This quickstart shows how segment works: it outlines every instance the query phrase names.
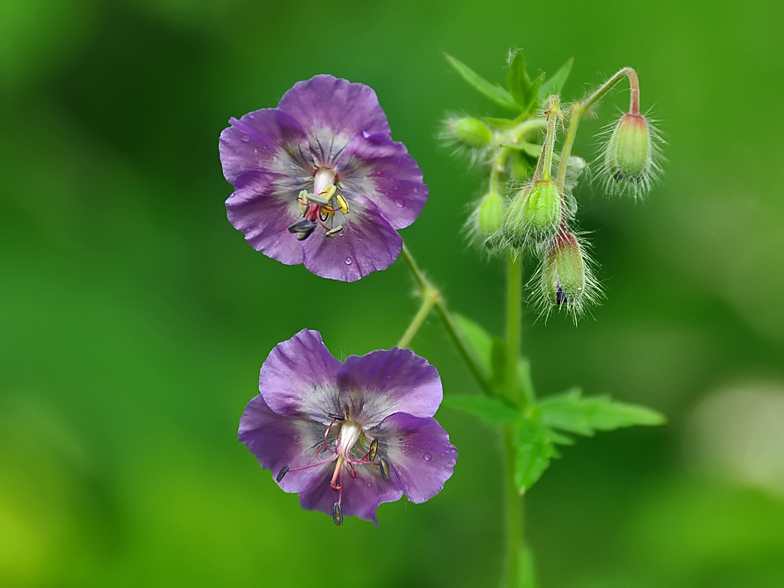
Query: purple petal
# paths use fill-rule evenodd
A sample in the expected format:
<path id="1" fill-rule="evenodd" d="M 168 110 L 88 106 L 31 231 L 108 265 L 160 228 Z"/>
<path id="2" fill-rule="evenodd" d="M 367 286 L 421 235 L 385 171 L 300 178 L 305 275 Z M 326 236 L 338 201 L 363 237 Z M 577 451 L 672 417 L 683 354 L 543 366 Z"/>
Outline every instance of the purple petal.
<path id="1" fill-rule="evenodd" d="M 361 197 L 352 200 L 349 214 L 337 213 L 335 217 L 343 227 L 342 234 L 328 239 L 324 231 L 318 230 L 304 242 L 304 264 L 308 270 L 321 277 L 348 282 L 356 281 L 374 271 L 386 269 L 396 260 L 402 249 L 402 239 L 384 218 L 373 203 Z"/>
<path id="2" fill-rule="evenodd" d="M 278 344 L 267 357 L 260 371 L 259 388 L 262 396 L 271 410 L 282 416 L 300 418 L 329 425 L 332 419 L 327 414 L 341 414 L 341 406 L 338 402 L 338 394 L 335 382 L 341 363 L 334 358 L 323 344 L 320 333 L 304 329 L 290 339 Z"/>
<path id="3" fill-rule="evenodd" d="M 381 477 L 378 466 L 356 466 L 357 478 L 351 478 L 345 466 L 343 474 L 342 507 L 344 517 L 355 516 L 361 519 L 373 521 L 377 527 L 376 509 L 380 504 L 399 500 L 403 493 L 402 487 L 394 479 L 385 480 Z M 334 464 L 329 468 L 314 468 L 302 481 L 299 492 L 301 508 L 323 512 L 332 515 L 334 503 L 338 501 L 339 493 L 331 488 L 329 483 L 334 471 Z"/>
<path id="4" fill-rule="evenodd" d="M 393 348 L 387 351 L 381 350 L 375 351 L 363 356 L 349 356 L 340 368 L 337 377 L 341 403 L 349 408 L 352 415 L 356 415 L 365 428 L 374 426 L 393 413 L 403 412 L 420 417 L 429 417 L 436 413 L 443 396 L 441 381 L 437 369 L 408 349 Z"/>
<path id="5" fill-rule="evenodd" d="M 423 174 L 415 160 L 410 156 L 402 143 L 392 141 L 389 136 L 382 134 L 369 135 L 358 134 L 349 143 L 341 155 L 337 172 L 337 178 L 345 192 L 346 197 L 350 200 L 357 194 L 362 194 L 375 204 L 394 229 L 402 229 L 412 224 L 421 212 L 428 198 L 428 188 L 423 182 Z"/>
<path id="6" fill-rule="evenodd" d="M 246 172 L 235 178 L 235 191 L 226 201 L 228 218 L 234 227 L 244 233 L 247 241 L 253 248 L 287 265 L 299 264 L 304 261 L 302 245 L 287 228 L 301 218 L 296 199 L 296 195 L 302 187 L 296 180 L 282 175 L 262 172 Z"/>
<path id="7" fill-rule="evenodd" d="M 457 450 L 449 441 L 449 436 L 436 420 L 430 417 L 422 418 L 403 413 L 397 413 L 386 418 L 374 431 L 379 441 L 378 453 L 389 462 L 391 481 L 396 476 L 409 500 L 415 503 L 421 503 L 432 497 L 442 489 L 445 482 L 451 477 L 457 458 Z"/>
<path id="8" fill-rule="evenodd" d="M 239 441 L 245 444 L 263 468 L 271 470 L 274 479 L 285 465 L 289 465 L 292 470 L 310 465 L 314 462 L 315 448 L 323 442 L 324 428 L 322 424 L 280 416 L 269 408 L 261 395 L 257 395 L 248 404 L 240 420 Z M 287 492 L 300 492 L 302 478 L 311 470 L 289 471 L 279 483 L 280 487 Z"/>
<path id="9" fill-rule="evenodd" d="M 309 80 L 296 83 L 282 98 L 278 107 L 292 116 L 301 124 L 311 141 L 311 147 L 322 163 L 327 164 L 333 161 L 351 139 L 358 133 L 390 133 L 387 118 L 380 106 L 375 92 L 367 86 L 328 75 L 318 75 Z"/>
<path id="10" fill-rule="evenodd" d="M 299 123 L 292 116 L 278 109 L 262 109 L 244 115 L 240 120 L 230 119 L 231 126 L 220 133 L 219 150 L 225 178 L 233 184 L 238 176 L 244 172 L 254 170 L 276 173 L 299 177 L 312 176 L 308 142 L 305 132 Z"/>

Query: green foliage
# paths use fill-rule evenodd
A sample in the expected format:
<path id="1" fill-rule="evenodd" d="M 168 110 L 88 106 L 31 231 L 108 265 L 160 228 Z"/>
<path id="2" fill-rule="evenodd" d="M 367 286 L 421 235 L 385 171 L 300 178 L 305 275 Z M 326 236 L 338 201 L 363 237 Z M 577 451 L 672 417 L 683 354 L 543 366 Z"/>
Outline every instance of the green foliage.
<path id="1" fill-rule="evenodd" d="M 525 66 L 525 62 L 522 50 L 518 48 L 512 58 L 510 64 L 508 79 L 509 92 L 516 102 L 522 107 L 522 111 L 526 113 L 532 110 L 538 102 L 540 89 L 544 80 L 544 73 L 540 74 L 533 82 L 528 75 Z"/>
<path id="2" fill-rule="evenodd" d="M 574 60 L 574 58 L 570 58 L 556 73 L 545 81 L 541 86 L 539 90 L 539 100 L 542 102 L 547 99 L 551 95 L 556 94 L 560 94 L 563 87 L 571 71 Z"/>
<path id="3" fill-rule="evenodd" d="M 650 426 L 663 424 L 667 421 L 663 415 L 651 409 L 637 405 L 613 401 L 606 395 L 582 398 L 580 388 L 574 388 L 564 393 L 544 399 L 537 405 L 544 423 L 549 427 L 581 435 L 592 436 L 596 430 L 609 430 L 636 425 Z"/>
<path id="4" fill-rule="evenodd" d="M 499 85 L 490 83 L 477 74 L 467 66 L 457 59 L 447 54 L 445 55 L 450 64 L 461 76 L 466 81 L 478 91 L 497 104 L 505 108 L 518 112 L 521 110 L 520 106 L 515 100 L 510 93 Z"/>
<path id="5" fill-rule="evenodd" d="M 543 423 L 541 417 L 536 411 L 520 421 L 515 430 L 515 443 L 517 450 L 515 469 L 515 483 L 520 493 L 525 493 L 541 476 L 549 466 L 551 459 L 558 456 L 552 438 L 550 429 Z"/>
<path id="6" fill-rule="evenodd" d="M 442 404 L 476 417 L 490 424 L 503 425 L 513 424 L 519 421 L 521 417 L 521 413 L 519 408 L 512 406 L 500 399 L 477 395 L 445 395 Z"/>
<path id="7" fill-rule="evenodd" d="M 485 380 L 489 382 L 493 380 L 493 338 L 485 331 L 483 327 L 470 319 L 457 313 L 453 313 L 453 317 L 457 328 L 457 333 L 464 344 L 464 348 L 467 349 L 474 362 L 480 369 Z"/>

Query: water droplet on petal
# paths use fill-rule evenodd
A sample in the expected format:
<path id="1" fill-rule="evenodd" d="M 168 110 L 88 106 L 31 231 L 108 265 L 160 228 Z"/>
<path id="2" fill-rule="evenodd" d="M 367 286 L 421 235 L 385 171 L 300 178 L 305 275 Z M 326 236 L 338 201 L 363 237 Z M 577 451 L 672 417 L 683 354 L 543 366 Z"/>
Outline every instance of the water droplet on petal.
<path id="1" fill-rule="evenodd" d="M 254 147 L 253 149 L 253 153 L 256 155 L 260 154 L 259 153 L 259 149 L 258 147 Z"/>
<path id="2" fill-rule="evenodd" d="M 246 143 L 250 141 L 250 137 L 248 135 L 244 134 L 242 135 L 241 136 L 241 141 Z"/>
<path id="3" fill-rule="evenodd" d="M 404 202 L 406 201 L 401 198 L 398 198 L 394 199 L 394 202 L 397 207 L 401 208 L 405 207 L 406 203 Z"/>
<path id="4" fill-rule="evenodd" d="M 426 453 L 423 454 L 423 459 L 426 461 L 430 461 L 432 458 L 431 454 L 426 452 Z"/>
<path id="5" fill-rule="evenodd" d="M 353 261 L 351 257 L 346 257 L 345 259 L 345 263 L 346 265 L 350 265 L 354 262 Z"/>

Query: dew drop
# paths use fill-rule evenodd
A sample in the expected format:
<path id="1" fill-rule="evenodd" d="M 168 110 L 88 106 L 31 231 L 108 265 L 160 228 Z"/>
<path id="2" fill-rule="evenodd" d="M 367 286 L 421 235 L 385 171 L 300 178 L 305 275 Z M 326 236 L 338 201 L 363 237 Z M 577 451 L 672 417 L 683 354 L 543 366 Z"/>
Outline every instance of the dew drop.
<path id="1" fill-rule="evenodd" d="M 259 153 L 259 149 L 258 147 L 254 147 L 253 149 L 253 153 L 256 155 L 260 154 Z"/>
<path id="2" fill-rule="evenodd" d="M 250 137 L 248 135 L 244 134 L 241 137 L 241 141 L 246 143 L 250 141 Z"/>
<path id="3" fill-rule="evenodd" d="M 394 202 L 397 207 L 401 208 L 405 207 L 405 200 L 404 200 L 401 198 L 397 198 L 393 200 L 395 201 Z"/>
<path id="4" fill-rule="evenodd" d="M 351 257 L 346 257 L 345 259 L 345 263 L 346 265 L 350 265 L 354 262 L 353 261 Z"/>
<path id="5" fill-rule="evenodd" d="M 426 453 L 423 454 L 423 459 L 426 461 L 430 461 L 432 458 L 431 454 L 426 452 Z"/>

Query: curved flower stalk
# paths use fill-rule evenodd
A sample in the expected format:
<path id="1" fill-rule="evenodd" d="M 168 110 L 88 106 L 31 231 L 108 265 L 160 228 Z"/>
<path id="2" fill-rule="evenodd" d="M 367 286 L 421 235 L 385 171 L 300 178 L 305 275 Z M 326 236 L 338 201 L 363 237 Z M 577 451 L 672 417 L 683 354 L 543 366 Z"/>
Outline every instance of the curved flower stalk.
<path id="1" fill-rule="evenodd" d="M 350 356 L 342 364 L 329 353 L 317 331 L 303 330 L 289 340 L 277 345 L 263 364 L 260 375 L 259 393 L 248 405 L 240 421 L 239 438 L 257 458 L 261 466 L 271 471 L 283 491 L 299 493 L 301 508 L 331 513 L 336 524 L 342 524 L 344 516 L 354 516 L 377 523 L 375 512 L 380 503 L 396 501 L 405 493 L 411 502 L 422 503 L 437 494 L 452 474 L 458 454 L 446 432 L 433 417 L 442 400 L 442 387 L 437 370 L 425 360 L 407 349 L 378 350 L 363 356 Z"/>
<path id="2" fill-rule="evenodd" d="M 236 189 L 226 202 L 229 220 L 255 249 L 287 265 L 304 264 L 308 270 L 322 277 L 350 282 L 387 267 L 397 259 L 402 247 L 402 240 L 397 231 L 410 225 L 422 211 L 429 194 L 420 169 L 403 144 L 392 140 L 387 119 L 372 88 L 327 75 L 319 75 L 307 81 L 299 82 L 283 96 L 277 108 L 257 110 L 237 119 L 230 119 L 231 126 L 222 132 L 219 147 L 224 176 Z"/>

